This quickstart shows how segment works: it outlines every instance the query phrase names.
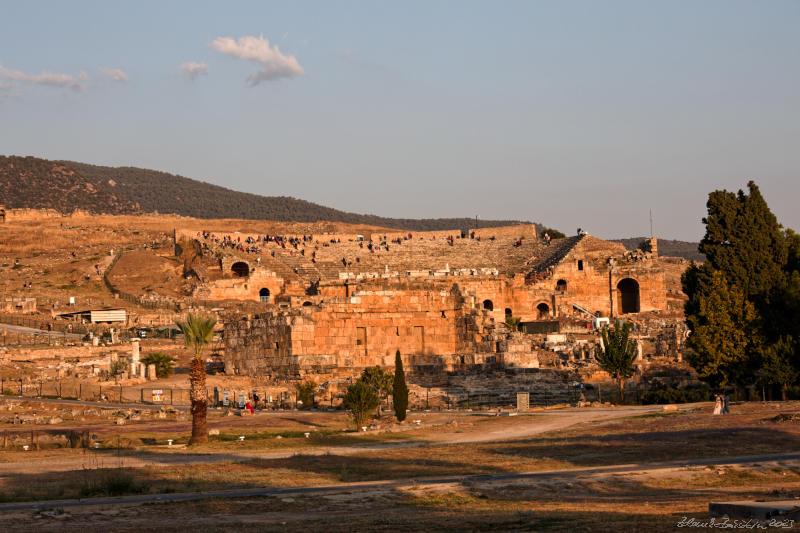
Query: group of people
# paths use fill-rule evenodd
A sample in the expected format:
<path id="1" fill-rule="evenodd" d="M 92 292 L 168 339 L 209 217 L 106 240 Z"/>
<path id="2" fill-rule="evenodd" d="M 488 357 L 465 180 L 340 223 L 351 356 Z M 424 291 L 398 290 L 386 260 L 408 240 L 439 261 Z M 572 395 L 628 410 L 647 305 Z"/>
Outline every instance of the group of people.
<path id="1" fill-rule="evenodd" d="M 713 415 L 721 415 L 730 414 L 729 405 L 729 399 L 727 395 L 719 394 L 715 394 L 715 402 L 713 411 Z"/>

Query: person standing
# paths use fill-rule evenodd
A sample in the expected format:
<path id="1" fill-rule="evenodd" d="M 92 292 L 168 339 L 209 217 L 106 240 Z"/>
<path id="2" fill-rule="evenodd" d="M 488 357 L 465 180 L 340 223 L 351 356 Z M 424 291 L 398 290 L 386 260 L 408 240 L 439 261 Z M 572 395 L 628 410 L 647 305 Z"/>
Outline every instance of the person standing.
<path id="1" fill-rule="evenodd" d="M 721 415 L 723 407 L 722 402 L 722 398 L 719 394 L 715 394 L 715 402 L 713 411 L 712 415 Z"/>

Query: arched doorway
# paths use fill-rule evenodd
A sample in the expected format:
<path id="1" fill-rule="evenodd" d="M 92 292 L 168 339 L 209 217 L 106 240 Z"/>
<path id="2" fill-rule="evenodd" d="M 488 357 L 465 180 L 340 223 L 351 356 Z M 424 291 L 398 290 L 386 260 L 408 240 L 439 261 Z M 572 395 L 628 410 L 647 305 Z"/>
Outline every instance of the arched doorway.
<path id="1" fill-rule="evenodd" d="M 618 283 L 617 286 L 618 307 L 621 314 L 634 313 L 640 312 L 640 295 L 639 284 L 635 279 L 629 278 L 625 278 Z"/>
<path id="2" fill-rule="evenodd" d="M 232 264 L 231 269 L 234 274 L 238 277 L 247 277 L 249 274 L 249 265 L 244 262 L 240 261 Z"/>
<path id="3" fill-rule="evenodd" d="M 483 301 L 483 308 L 490 311 L 493 311 L 493 302 L 490 300 L 488 299 Z"/>
<path id="4" fill-rule="evenodd" d="M 547 303 L 542 302 L 536 306 L 537 312 L 537 318 L 541 320 L 548 318 L 550 314 L 550 309 Z"/>
<path id="5" fill-rule="evenodd" d="M 259 292 L 259 297 L 261 302 L 265 303 L 269 303 L 270 301 L 270 292 L 268 288 L 261 288 Z"/>
<path id="6" fill-rule="evenodd" d="M 567 282 L 562 279 L 557 281 L 556 286 L 556 292 L 562 293 L 567 291 Z"/>
<path id="7" fill-rule="evenodd" d="M 510 308 L 505 308 L 505 311 L 504 309 L 506 319 L 511 318 L 512 316 L 512 309 Z"/>

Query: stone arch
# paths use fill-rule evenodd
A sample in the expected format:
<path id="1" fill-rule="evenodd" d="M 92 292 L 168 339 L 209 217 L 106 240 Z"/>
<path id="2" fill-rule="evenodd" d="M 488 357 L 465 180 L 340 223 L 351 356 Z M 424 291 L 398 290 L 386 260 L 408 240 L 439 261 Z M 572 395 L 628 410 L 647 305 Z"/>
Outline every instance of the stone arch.
<path id="1" fill-rule="evenodd" d="M 483 301 L 483 308 L 490 311 L 493 311 L 493 303 L 491 300 L 487 299 Z"/>
<path id="2" fill-rule="evenodd" d="M 510 318 L 513 316 L 512 309 L 510 308 L 505 308 L 504 313 L 505 311 L 505 316 L 506 318 Z"/>
<path id="3" fill-rule="evenodd" d="M 537 312 L 537 318 L 541 320 L 550 317 L 550 306 L 545 302 L 541 302 L 536 306 Z"/>
<path id="4" fill-rule="evenodd" d="M 559 279 L 556 284 L 556 292 L 558 292 L 562 293 L 567 291 L 567 284 L 566 280 L 560 279 Z"/>
<path id="5" fill-rule="evenodd" d="M 259 298 L 261 302 L 265 303 L 269 303 L 270 301 L 271 293 L 270 295 L 270 290 L 267 288 L 261 288 L 259 292 Z"/>
<path id="6" fill-rule="evenodd" d="M 312 302 L 308 301 L 304 301 L 302 304 L 303 308 L 304 307 L 312 306 Z"/>
<path id="7" fill-rule="evenodd" d="M 245 262 L 241 261 L 236 261 L 231 266 L 231 271 L 238 277 L 246 277 L 250 274 L 250 269 L 249 265 Z"/>
<path id="8" fill-rule="evenodd" d="M 617 295 L 619 314 L 636 313 L 640 312 L 640 289 L 639 284 L 634 278 L 623 278 L 617 285 Z"/>

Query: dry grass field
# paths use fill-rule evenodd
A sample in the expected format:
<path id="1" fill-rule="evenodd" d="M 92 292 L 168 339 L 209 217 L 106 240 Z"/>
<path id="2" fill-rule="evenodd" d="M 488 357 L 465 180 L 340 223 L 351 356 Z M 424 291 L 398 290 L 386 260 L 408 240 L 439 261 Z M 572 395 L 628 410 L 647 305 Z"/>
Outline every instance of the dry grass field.
<path id="1" fill-rule="evenodd" d="M 798 452 L 800 423 L 775 421 L 777 414 L 800 414 L 800 403 L 734 403 L 731 416 L 712 417 L 710 404 L 694 404 L 672 413 L 650 408 L 567 409 L 510 417 L 490 417 L 467 413 L 430 413 L 411 416 L 424 419 L 420 426 L 405 431 L 353 433 L 343 413 L 307 412 L 262 413 L 251 418 L 213 416 L 209 425 L 221 431 L 207 445 L 191 448 L 164 445 L 162 436 L 188 433 L 186 421 L 161 420 L 118 427 L 99 418 L 91 422 L 102 446 L 99 450 L 46 449 L 36 452 L 8 452 L 0 469 L 0 494 L 4 502 L 130 494 L 142 496 L 218 490 L 285 488 L 288 492 L 272 496 L 212 497 L 201 501 L 53 508 L 48 511 L 7 511 L 0 516 L 0 530 L 15 530 L 14 520 L 36 520 L 37 530 L 182 531 L 191 526 L 204 531 L 319 531 L 333 528 L 346 531 L 510 530 L 521 531 L 673 531 L 682 517 L 706 518 L 709 501 L 762 498 L 790 498 L 800 494 L 800 461 L 761 459 L 730 464 L 693 464 L 694 460 Z M 325 486 L 336 490 L 309 494 L 307 488 Z M 54 466 L 62 463 L 71 469 L 61 472 Z M 501 435 L 528 433 L 509 440 Z M 544 474 L 519 478 L 519 472 Z M 500 436 L 486 442 L 487 434 Z"/>

